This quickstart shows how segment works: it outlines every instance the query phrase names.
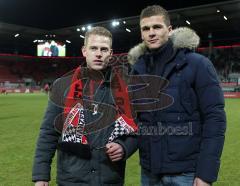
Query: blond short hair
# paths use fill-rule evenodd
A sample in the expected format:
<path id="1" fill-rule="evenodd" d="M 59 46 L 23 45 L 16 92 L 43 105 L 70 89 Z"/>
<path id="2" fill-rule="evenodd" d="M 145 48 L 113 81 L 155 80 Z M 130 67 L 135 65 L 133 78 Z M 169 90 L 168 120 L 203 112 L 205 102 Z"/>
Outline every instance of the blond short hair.
<path id="1" fill-rule="evenodd" d="M 110 39 L 111 47 L 112 45 L 112 36 L 111 32 L 107 29 L 103 27 L 97 26 L 98 27 L 94 27 L 90 30 L 86 32 L 84 41 L 84 45 L 86 45 L 89 37 L 91 36 L 89 35 L 96 35 L 108 37 Z"/>

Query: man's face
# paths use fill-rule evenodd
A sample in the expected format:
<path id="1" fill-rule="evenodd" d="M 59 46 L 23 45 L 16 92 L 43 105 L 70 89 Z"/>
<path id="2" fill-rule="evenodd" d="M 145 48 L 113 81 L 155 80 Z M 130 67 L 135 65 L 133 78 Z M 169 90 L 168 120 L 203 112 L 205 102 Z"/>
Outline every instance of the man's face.
<path id="1" fill-rule="evenodd" d="M 86 60 L 88 68 L 95 70 L 102 70 L 106 67 L 110 57 L 112 55 L 111 42 L 110 38 L 106 37 L 107 36 L 94 35 L 90 35 L 85 46 L 83 46 L 82 51 L 83 56 L 87 59 Z"/>
<path id="2" fill-rule="evenodd" d="M 159 15 L 155 15 L 157 16 L 146 17 L 148 18 L 143 18 L 140 22 L 141 32 L 141 36 L 144 42 L 149 49 L 152 50 L 156 49 L 160 47 L 165 43 L 168 41 L 169 33 L 171 30 L 172 29 L 171 26 L 168 26 L 165 24 L 163 16 Z"/>

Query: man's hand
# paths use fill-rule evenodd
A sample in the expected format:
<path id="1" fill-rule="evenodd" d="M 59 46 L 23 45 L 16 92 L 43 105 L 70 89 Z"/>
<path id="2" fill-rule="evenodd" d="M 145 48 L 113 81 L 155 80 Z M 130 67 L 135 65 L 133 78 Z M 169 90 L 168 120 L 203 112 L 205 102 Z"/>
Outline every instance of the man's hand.
<path id="1" fill-rule="evenodd" d="M 36 183 L 35 181 L 35 186 L 49 186 L 48 182 L 44 181 L 37 181 Z"/>
<path id="2" fill-rule="evenodd" d="M 124 152 L 123 148 L 120 144 L 112 142 L 107 144 L 106 145 L 106 150 L 107 148 L 106 152 L 111 160 L 112 161 L 114 162 L 117 161 L 121 160 L 124 156 Z"/>
<path id="3" fill-rule="evenodd" d="M 210 184 L 204 181 L 199 178 L 196 177 L 194 180 L 193 186 L 210 186 Z"/>

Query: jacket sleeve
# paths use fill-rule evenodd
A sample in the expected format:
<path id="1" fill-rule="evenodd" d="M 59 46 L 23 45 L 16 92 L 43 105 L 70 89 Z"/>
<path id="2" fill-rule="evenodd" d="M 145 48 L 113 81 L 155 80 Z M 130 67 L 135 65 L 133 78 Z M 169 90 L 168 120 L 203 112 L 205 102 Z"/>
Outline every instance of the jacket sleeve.
<path id="1" fill-rule="evenodd" d="M 225 135 L 226 125 L 226 118 L 224 108 L 224 100 L 223 93 L 218 80 L 216 72 L 211 62 L 207 58 L 203 57 L 201 61 L 198 60 L 195 86 L 199 104 L 202 120 L 202 134 L 201 139 L 200 154 L 198 159 L 196 172 L 196 176 L 207 182 L 216 182 L 220 164 L 220 159 L 223 148 Z"/>
<path id="2" fill-rule="evenodd" d="M 57 146 L 59 135 L 55 129 L 54 128 L 54 121 L 57 116 L 62 113 L 62 109 L 56 105 L 50 100 L 48 102 L 48 106 L 46 110 L 45 115 L 42 122 L 38 139 L 37 141 L 35 154 L 32 173 L 32 181 L 49 181 L 50 179 L 51 165 L 52 159 L 55 153 Z"/>
<path id="3" fill-rule="evenodd" d="M 119 144 L 123 147 L 124 151 L 124 160 L 126 160 L 134 153 L 135 153 L 138 147 L 137 144 L 138 144 L 137 137 L 136 135 L 130 135 L 126 136 L 122 136 L 121 138 L 119 138 L 115 141 L 113 141 Z"/>

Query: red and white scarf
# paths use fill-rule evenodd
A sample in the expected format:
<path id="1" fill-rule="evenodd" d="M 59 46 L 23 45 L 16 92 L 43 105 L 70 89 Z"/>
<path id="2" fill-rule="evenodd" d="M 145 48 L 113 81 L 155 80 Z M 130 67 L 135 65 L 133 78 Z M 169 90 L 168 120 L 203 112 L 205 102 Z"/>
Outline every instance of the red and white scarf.
<path id="1" fill-rule="evenodd" d="M 84 134 L 85 126 L 84 110 L 83 97 L 83 93 L 84 83 L 82 79 L 82 75 L 85 68 L 78 67 L 75 71 L 73 75 L 71 84 L 70 89 L 65 100 L 64 111 L 64 124 L 62 132 L 62 142 L 71 142 L 75 143 L 88 144 L 87 138 Z M 113 97 L 115 104 L 115 108 L 117 111 L 115 118 L 114 129 L 109 137 L 108 142 L 112 142 L 117 138 L 124 135 L 128 135 L 134 133 L 136 133 L 138 129 L 132 117 L 131 106 L 130 98 L 129 98 L 127 85 L 121 77 L 121 70 L 116 68 L 112 68 L 112 77 L 110 81 L 111 89 Z M 93 93 L 94 85 L 95 84 L 101 85 L 103 82 L 103 78 L 93 80 L 90 78 L 89 88 L 91 93 L 92 91 Z M 116 100 L 121 100 L 124 99 L 124 101 L 120 103 Z"/>

